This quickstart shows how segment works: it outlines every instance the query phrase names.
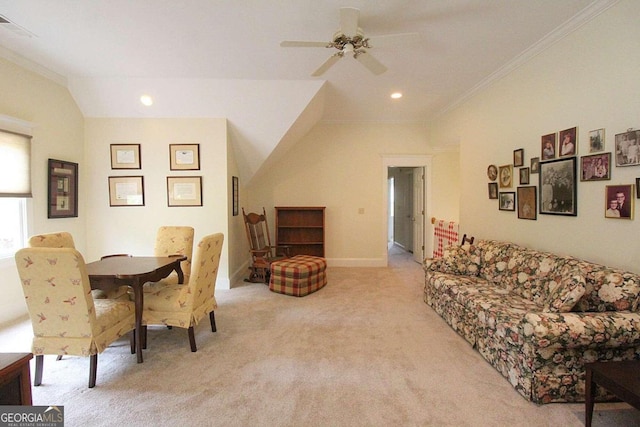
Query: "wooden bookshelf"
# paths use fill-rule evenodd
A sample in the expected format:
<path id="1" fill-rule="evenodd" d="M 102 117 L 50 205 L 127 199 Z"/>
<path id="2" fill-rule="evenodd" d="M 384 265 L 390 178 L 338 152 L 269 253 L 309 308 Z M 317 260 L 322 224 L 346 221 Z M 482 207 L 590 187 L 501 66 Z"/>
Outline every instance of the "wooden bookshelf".
<path id="1" fill-rule="evenodd" d="M 325 207 L 275 207 L 276 213 L 276 245 L 286 245 L 291 246 L 290 252 L 291 256 L 300 255 L 308 255 L 325 257 Z"/>

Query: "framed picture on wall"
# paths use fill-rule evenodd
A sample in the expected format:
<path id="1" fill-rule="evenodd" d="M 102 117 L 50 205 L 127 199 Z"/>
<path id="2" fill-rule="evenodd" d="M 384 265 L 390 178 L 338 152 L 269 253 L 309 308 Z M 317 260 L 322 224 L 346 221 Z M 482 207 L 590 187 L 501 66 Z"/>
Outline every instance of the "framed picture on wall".
<path id="1" fill-rule="evenodd" d="M 108 176 L 109 186 L 109 201 L 111 207 L 124 206 L 144 206 L 144 181 L 143 176 Z"/>
<path id="2" fill-rule="evenodd" d="M 494 182 L 490 183 L 488 183 L 488 193 L 489 199 L 498 199 L 498 184 Z"/>
<path id="3" fill-rule="evenodd" d="M 629 166 L 640 165 L 640 130 L 632 130 L 619 134 L 615 134 L 615 144 L 616 166 Z"/>
<path id="4" fill-rule="evenodd" d="M 234 176 L 232 178 L 232 215 L 236 217 L 239 213 L 239 182 L 238 177 Z"/>
<path id="5" fill-rule="evenodd" d="M 519 167 L 524 165 L 524 149 L 520 149 L 514 150 L 513 155 L 513 164 L 515 167 Z"/>
<path id="6" fill-rule="evenodd" d="M 499 192 L 499 210 L 510 211 L 515 211 L 515 192 Z"/>
<path id="7" fill-rule="evenodd" d="M 110 144 L 111 162 L 111 169 L 141 169 L 141 163 L 140 144 Z"/>
<path id="8" fill-rule="evenodd" d="M 505 165 L 499 167 L 499 177 L 498 175 L 499 183 L 499 188 L 509 188 L 512 186 L 513 174 L 513 165 Z"/>
<path id="9" fill-rule="evenodd" d="M 576 168 L 577 162 L 575 156 L 570 158 L 560 159 L 540 163 L 539 184 L 540 193 L 539 200 L 539 213 L 544 214 L 577 216 L 577 195 Z"/>
<path id="10" fill-rule="evenodd" d="M 573 127 L 559 132 L 559 145 L 558 149 L 560 157 L 564 157 L 575 156 L 577 152 L 577 127 Z"/>
<path id="11" fill-rule="evenodd" d="M 614 185 L 605 187 L 605 218 L 628 219 L 633 219 L 634 207 L 634 187 L 633 183 L 628 185 Z"/>
<path id="12" fill-rule="evenodd" d="M 596 154 L 587 156 L 583 156 L 580 158 L 581 162 L 581 181 L 589 181 L 608 180 L 612 177 L 610 176 L 611 160 L 611 153 L 603 153 L 601 154 Z"/>
<path id="13" fill-rule="evenodd" d="M 528 167 L 524 167 L 519 169 L 519 181 L 520 185 L 528 185 L 530 180 L 530 170 Z"/>
<path id="14" fill-rule="evenodd" d="M 194 206 L 198 207 L 202 205 L 202 177 L 198 176 L 169 176 L 167 179 L 167 198 L 169 207 L 173 207 L 182 206 L 180 207 Z"/>
<path id="15" fill-rule="evenodd" d="M 518 218 L 522 219 L 535 220 L 537 219 L 537 213 L 536 209 L 537 203 L 536 197 L 537 189 L 535 186 L 525 186 L 517 188 L 517 206 Z"/>
<path id="16" fill-rule="evenodd" d="M 541 160 L 544 161 L 554 159 L 556 158 L 556 132 L 551 134 L 543 135 L 541 138 Z"/>
<path id="17" fill-rule="evenodd" d="M 530 172 L 531 174 L 535 174 L 539 173 L 539 167 L 540 159 L 539 157 L 535 157 L 531 159 L 530 164 Z"/>
<path id="18" fill-rule="evenodd" d="M 589 131 L 589 149 L 590 153 L 601 152 L 599 151 L 604 151 L 605 147 L 605 128 Z"/>
<path id="19" fill-rule="evenodd" d="M 199 144 L 170 144 L 170 170 L 199 170 L 200 168 Z"/>
<path id="20" fill-rule="evenodd" d="M 78 217 L 78 164 L 54 159 L 48 159 L 48 218 L 57 218 Z"/>

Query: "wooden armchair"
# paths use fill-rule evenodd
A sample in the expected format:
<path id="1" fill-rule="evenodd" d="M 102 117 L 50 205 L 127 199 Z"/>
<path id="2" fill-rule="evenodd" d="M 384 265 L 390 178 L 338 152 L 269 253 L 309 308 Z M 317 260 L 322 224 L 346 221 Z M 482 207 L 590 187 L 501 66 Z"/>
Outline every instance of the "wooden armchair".
<path id="1" fill-rule="evenodd" d="M 273 261 L 285 259 L 289 257 L 290 246 L 272 246 L 266 217 L 266 213 L 263 207 L 263 214 L 253 213 L 246 214 L 244 208 L 242 210 L 245 223 L 247 236 L 249 243 L 251 259 L 249 268 L 250 272 L 249 277 L 244 281 L 258 283 L 268 283 L 270 272 L 270 266 Z"/>

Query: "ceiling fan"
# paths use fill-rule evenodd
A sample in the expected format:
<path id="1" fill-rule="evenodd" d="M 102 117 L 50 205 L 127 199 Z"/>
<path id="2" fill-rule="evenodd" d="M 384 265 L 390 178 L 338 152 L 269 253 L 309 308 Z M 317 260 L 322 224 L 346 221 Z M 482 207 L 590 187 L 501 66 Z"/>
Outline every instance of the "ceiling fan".
<path id="1" fill-rule="evenodd" d="M 280 47 L 315 47 L 334 48 L 338 51 L 327 59 L 311 76 L 319 76 L 323 74 L 339 60 L 347 54 L 351 55 L 375 75 L 383 74 L 388 68 L 369 53 L 369 49 L 385 45 L 404 43 L 412 41 L 418 37 L 419 33 L 407 33 L 378 36 L 367 38 L 362 30 L 358 25 L 359 9 L 348 7 L 340 8 L 340 29 L 334 33 L 333 39 L 329 42 L 301 41 L 284 41 L 280 42 Z"/>

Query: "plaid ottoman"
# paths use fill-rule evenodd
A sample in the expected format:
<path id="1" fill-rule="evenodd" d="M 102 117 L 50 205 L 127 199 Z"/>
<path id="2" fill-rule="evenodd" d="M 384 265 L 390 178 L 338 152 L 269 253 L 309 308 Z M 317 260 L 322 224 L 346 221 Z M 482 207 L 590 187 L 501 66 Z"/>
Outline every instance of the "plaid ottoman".
<path id="1" fill-rule="evenodd" d="M 269 289 L 274 292 L 298 297 L 305 296 L 318 290 L 325 286 L 327 282 L 326 275 L 326 260 L 320 257 L 305 255 L 299 255 L 280 261 L 271 262 L 270 271 Z"/>

